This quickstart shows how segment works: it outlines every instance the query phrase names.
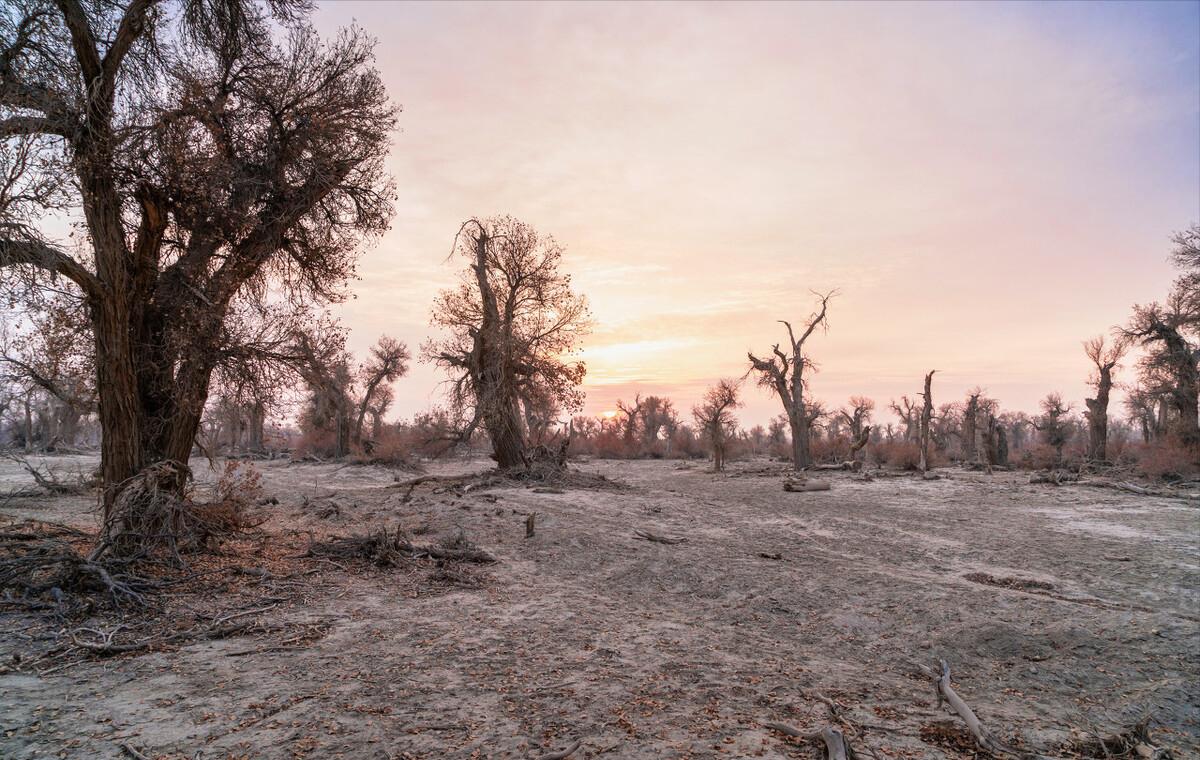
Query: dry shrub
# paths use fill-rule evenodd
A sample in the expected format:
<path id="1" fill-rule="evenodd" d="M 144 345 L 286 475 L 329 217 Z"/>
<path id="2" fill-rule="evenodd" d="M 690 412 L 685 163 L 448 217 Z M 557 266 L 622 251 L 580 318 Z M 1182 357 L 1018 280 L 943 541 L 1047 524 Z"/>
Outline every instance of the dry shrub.
<path id="1" fill-rule="evenodd" d="M 1069 458 L 1064 451 L 1063 461 L 1059 463 L 1054 447 L 1043 443 L 1036 443 L 1022 450 L 1020 458 L 1017 462 L 1018 466 L 1024 469 L 1043 470 L 1062 468 L 1066 468 Z"/>
<path id="2" fill-rule="evenodd" d="M 295 455 L 301 459 L 308 457 L 321 458 L 331 458 L 335 456 L 337 448 L 336 443 L 336 432 L 311 428 L 307 428 L 302 431 L 295 446 Z"/>
<path id="3" fill-rule="evenodd" d="M 849 444 L 848 438 L 841 436 L 833 439 L 822 437 L 813 439 L 810 443 L 810 455 L 813 463 L 836 463 L 848 458 Z"/>
<path id="4" fill-rule="evenodd" d="M 1142 476 L 1153 479 L 1178 480 L 1200 475 L 1200 449 L 1187 447 L 1171 442 L 1161 442 L 1141 446 L 1135 452 L 1136 470 Z"/>
<path id="5" fill-rule="evenodd" d="M 920 448 L 917 443 L 910 441 L 894 441 L 878 444 L 877 455 L 880 460 L 889 467 L 902 470 L 917 470 L 920 465 Z"/>

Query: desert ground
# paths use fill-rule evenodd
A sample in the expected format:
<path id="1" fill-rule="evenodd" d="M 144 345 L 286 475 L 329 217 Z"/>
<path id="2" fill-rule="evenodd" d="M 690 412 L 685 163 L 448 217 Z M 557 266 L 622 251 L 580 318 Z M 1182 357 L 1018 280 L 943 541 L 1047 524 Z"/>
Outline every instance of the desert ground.
<path id="1" fill-rule="evenodd" d="M 81 621 L 5 605 L 0 616 L 0 758 L 539 758 L 581 741 L 572 758 L 822 757 L 819 745 L 765 727 L 772 720 L 810 731 L 833 720 L 826 699 L 861 758 L 963 758 L 975 755 L 955 716 L 937 704 L 932 683 L 917 667 L 947 660 L 958 692 L 1005 742 L 1055 755 L 1153 716 L 1153 737 L 1179 757 L 1200 757 L 1200 507 L 1185 501 L 1072 486 L 1030 485 L 1027 474 L 940 470 L 941 480 L 835 473 L 828 492 L 784 493 L 785 464 L 763 461 L 736 462 L 719 475 L 702 463 L 587 461 L 573 468 L 612 480 L 548 489 L 503 484 L 471 488 L 435 480 L 397 488 L 414 474 L 370 466 L 259 461 L 267 496 L 254 511 L 262 526 L 210 555 L 190 558 L 196 577 L 154 605 L 159 626 L 185 619 L 247 622 L 237 636 L 172 640 L 127 652 L 91 652 L 87 642 L 135 640 L 142 629 L 136 612 Z M 304 556 L 311 541 L 370 532 L 385 525 L 429 544 L 461 533 L 498 560 L 492 564 L 451 566 L 416 558 L 394 568 L 368 562 Z M 95 496 L 0 498 L 0 524 L 35 519 L 96 531 Z M 426 472 L 443 476 L 487 470 L 483 459 L 433 463 Z M 4 462 L 0 491 L 32 483 L 13 462 Z M 48 462 L 59 471 L 87 470 L 95 460 L 57 457 Z M 643 540 L 638 531 L 685 541 L 667 544 Z M 528 513 L 537 512 L 535 536 L 525 538 Z M 207 463 L 197 461 L 200 482 L 214 479 Z"/>

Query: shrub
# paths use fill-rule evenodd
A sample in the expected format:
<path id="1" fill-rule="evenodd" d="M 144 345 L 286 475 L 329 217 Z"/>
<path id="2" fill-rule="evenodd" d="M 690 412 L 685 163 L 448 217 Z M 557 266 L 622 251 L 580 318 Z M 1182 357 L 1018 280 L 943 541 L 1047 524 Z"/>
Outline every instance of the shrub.
<path id="1" fill-rule="evenodd" d="M 1174 443 L 1160 442 L 1139 447 L 1136 453 L 1136 468 L 1138 473 L 1148 478 L 1174 480 L 1190 477 L 1200 474 L 1200 449 L 1185 447 Z"/>

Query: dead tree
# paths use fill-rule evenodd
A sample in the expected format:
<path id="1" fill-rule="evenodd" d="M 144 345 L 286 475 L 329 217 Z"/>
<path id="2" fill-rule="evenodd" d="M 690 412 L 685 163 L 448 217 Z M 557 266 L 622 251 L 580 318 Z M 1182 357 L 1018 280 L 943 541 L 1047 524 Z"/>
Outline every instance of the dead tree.
<path id="1" fill-rule="evenodd" d="M 978 418 L 980 406 L 980 398 L 984 392 L 978 387 L 969 392 L 963 414 L 961 432 L 962 459 L 966 462 L 974 462 L 978 455 Z"/>
<path id="2" fill-rule="evenodd" d="M 526 436 L 519 403 L 536 389 L 570 413 L 582 407 L 582 395 L 578 387 L 585 374 L 584 362 L 562 360 L 577 350 L 579 341 L 591 326 L 585 299 L 571 291 L 570 278 L 558 270 L 564 250 L 550 237 L 541 237 L 533 228 L 508 216 L 485 220 L 471 219 L 464 223 L 455 237 L 454 250 L 470 262 L 458 287 L 441 292 L 433 307 L 433 323 L 449 331 L 449 338 L 425 344 L 424 356 L 453 375 L 453 398 L 459 409 L 470 409 L 470 420 L 461 434 L 465 441 L 481 422 L 492 443 L 493 455 L 501 469 L 528 468 Z"/>
<path id="3" fill-rule="evenodd" d="M 62 190 L 61 206 L 80 208 L 88 246 L 78 255 L 31 227 L 10 204 L 0 204 L 0 267 L 17 268 L 31 278 L 58 276 L 71 281 L 86 298 L 95 349 L 106 514 L 136 474 L 159 461 L 178 465 L 154 470 L 171 478 L 161 486 L 181 492 L 214 370 L 222 359 L 223 333 L 233 304 L 242 298 L 265 297 L 269 286 L 297 300 L 337 301 L 363 239 L 383 233 L 392 215 L 393 188 L 383 165 L 397 113 L 372 65 L 372 41 L 354 30 L 324 44 L 307 24 L 302 3 L 285 0 L 264 5 L 246 0 L 173 2 L 61 0 L 53 5 L 28 2 L 8 15 L 0 51 L 0 137 L 7 142 L 33 136 L 45 161 L 31 172 Z M 53 211 L 53 200 L 42 200 L 31 211 Z"/>
<path id="4" fill-rule="evenodd" d="M 737 423 L 732 410 L 740 406 L 738 381 L 723 379 L 706 391 L 702 403 L 693 408 L 693 417 L 709 441 L 713 451 L 714 469 L 719 472 L 723 470 L 727 451 L 728 441 Z"/>
<path id="5" fill-rule="evenodd" d="M 937 370 L 931 370 L 924 378 L 923 403 L 919 425 L 920 435 L 920 459 L 919 464 L 921 472 L 924 473 L 928 471 L 930 460 L 929 446 L 930 442 L 933 405 L 931 388 L 933 375 Z"/>
<path id="6" fill-rule="evenodd" d="M 632 453 L 639 417 L 644 413 L 644 404 L 639 393 L 631 406 L 618 399 L 615 406 L 624 416 L 622 437 L 627 449 L 627 453 Z"/>
<path id="7" fill-rule="evenodd" d="M 904 441 L 920 441 L 920 411 L 917 404 L 906 395 L 903 395 L 898 403 L 893 399 L 888 406 L 897 416 L 904 427 Z"/>
<path id="8" fill-rule="evenodd" d="M 1098 336 L 1084 343 L 1085 354 L 1093 363 L 1096 369 L 1096 375 L 1090 381 L 1095 390 L 1095 397 L 1085 399 L 1086 409 L 1084 413 L 1088 426 L 1089 437 L 1087 455 L 1089 460 L 1096 462 L 1107 462 L 1108 410 L 1110 394 L 1113 384 L 1113 372 L 1128 349 L 1128 342 L 1120 338 L 1107 346 L 1104 336 Z"/>
<path id="9" fill-rule="evenodd" d="M 370 350 L 370 359 L 359 368 L 359 377 L 362 389 L 360 398 L 357 404 L 357 414 L 355 419 L 352 441 L 355 446 L 362 446 L 364 421 L 370 412 L 378 420 L 387 404 L 379 405 L 385 395 L 390 403 L 390 389 L 384 384 L 392 382 L 406 373 L 410 356 L 406 344 L 383 335 Z"/>
<path id="10" fill-rule="evenodd" d="M 815 365 L 805 353 L 805 344 L 817 328 L 827 329 L 827 308 L 829 300 L 836 295 L 836 290 L 823 294 L 818 294 L 819 308 L 805 320 L 801 335 L 797 338 L 790 323 L 781 320 L 788 332 L 788 349 L 783 351 L 777 343 L 772 348 L 773 356 L 762 360 L 751 353 L 747 353 L 752 372 L 757 372 L 760 385 L 772 389 L 781 401 L 791 429 L 793 469 L 801 470 L 812 464 L 810 449 L 810 427 L 813 420 L 805 396 L 807 389 L 806 370 L 815 369 Z"/>

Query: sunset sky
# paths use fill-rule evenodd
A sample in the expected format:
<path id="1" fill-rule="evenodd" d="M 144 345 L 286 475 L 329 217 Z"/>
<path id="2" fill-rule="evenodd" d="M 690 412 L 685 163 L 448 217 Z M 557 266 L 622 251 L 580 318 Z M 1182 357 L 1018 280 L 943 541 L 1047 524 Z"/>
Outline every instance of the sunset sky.
<path id="1" fill-rule="evenodd" d="M 809 291 L 837 288 L 828 334 L 813 338 L 813 395 L 835 406 L 861 393 L 879 402 L 919 391 L 923 372 L 936 367 L 935 401 L 952 401 L 979 384 L 1007 408 L 1032 411 L 1045 393 L 1056 390 L 1081 407 L 1089 368 L 1079 343 L 1125 319 L 1133 303 L 1163 298 L 1174 274 L 1167 260 L 1170 233 L 1200 219 L 1200 3 L 929 4 L 438 4 L 325 2 L 316 17 L 323 33 L 356 22 L 378 38 L 378 63 L 392 96 L 404 109 L 389 162 L 400 190 L 393 230 L 361 259 L 357 298 L 340 309 L 359 356 L 383 332 L 405 341 L 415 350 L 430 332 L 429 309 L 436 292 L 453 281 L 458 262 L 446 262 L 453 234 L 468 217 L 510 213 L 560 240 L 576 285 L 590 300 L 597 327 L 586 344 L 588 413 L 598 413 L 639 392 L 669 395 L 684 412 L 716 378 L 744 374 L 747 350 L 766 351 L 783 335 L 776 319 L 803 320 L 814 304 Z M 395 414 L 406 417 L 441 400 L 440 374 L 419 363 L 396 386 Z M 748 427 L 779 413 L 778 403 L 755 388 L 739 416 Z"/>

